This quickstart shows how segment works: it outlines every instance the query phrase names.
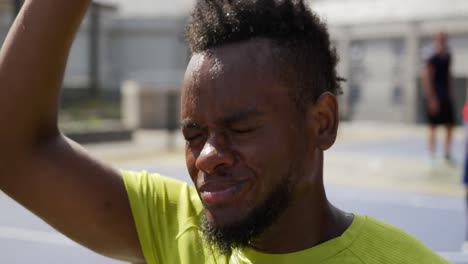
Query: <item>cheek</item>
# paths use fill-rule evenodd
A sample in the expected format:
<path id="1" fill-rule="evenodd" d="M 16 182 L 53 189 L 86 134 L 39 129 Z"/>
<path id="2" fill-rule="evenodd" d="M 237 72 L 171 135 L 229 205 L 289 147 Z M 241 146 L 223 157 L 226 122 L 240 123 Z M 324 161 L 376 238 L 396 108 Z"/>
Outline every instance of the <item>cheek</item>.
<path id="1" fill-rule="evenodd" d="M 284 141 L 282 142 L 276 138 L 272 141 L 265 137 L 263 138 L 256 140 L 255 144 L 247 145 L 238 149 L 238 152 L 242 161 L 246 166 L 256 177 L 256 195 L 260 196 L 264 196 L 270 193 L 272 189 L 275 189 L 289 171 L 292 152 Z"/>
<path id="2" fill-rule="evenodd" d="M 269 127 L 271 128 L 264 128 L 263 131 L 247 142 L 243 142 L 236 147 L 238 153 L 240 153 L 241 157 L 246 164 L 251 164 L 252 167 L 263 171 L 272 168 L 279 168 L 286 161 L 292 158 L 290 156 L 293 152 L 292 144 L 287 140 L 290 136 L 285 133 L 280 128 L 276 127 L 275 128 Z"/>
<path id="3" fill-rule="evenodd" d="M 190 148 L 186 147 L 185 150 L 185 152 L 186 166 L 191 179 L 195 184 L 196 180 L 198 174 L 198 170 L 195 165 L 197 156 Z"/>

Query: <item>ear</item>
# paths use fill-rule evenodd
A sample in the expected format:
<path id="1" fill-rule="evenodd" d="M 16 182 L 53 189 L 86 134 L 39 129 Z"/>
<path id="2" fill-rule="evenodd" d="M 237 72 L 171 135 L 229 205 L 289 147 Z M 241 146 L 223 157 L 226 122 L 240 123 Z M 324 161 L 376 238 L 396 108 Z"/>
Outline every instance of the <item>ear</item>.
<path id="1" fill-rule="evenodd" d="M 316 102 L 308 107 L 306 115 L 307 121 L 307 129 L 311 139 L 313 140 L 312 144 L 317 148 L 324 151 L 330 148 L 336 140 L 339 121 L 338 106 L 337 99 L 335 95 L 329 92 L 325 92 L 318 98 Z"/>

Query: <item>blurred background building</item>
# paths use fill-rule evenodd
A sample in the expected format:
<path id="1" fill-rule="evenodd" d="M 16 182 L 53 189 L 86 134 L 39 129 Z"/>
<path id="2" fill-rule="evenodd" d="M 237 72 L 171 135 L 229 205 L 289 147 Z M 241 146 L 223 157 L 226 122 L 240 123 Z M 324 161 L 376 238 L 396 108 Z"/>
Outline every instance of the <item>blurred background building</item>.
<path id="1" fill-rule="evenodd" d="M 405 122 L 423 122 L 422 90 L 419 81 L 424 61 L 432 52 L 432 36 L 435 32 L 444 31 L 448 33 L 450 46 L 454 58 L 452 68 L 455 79 L 458 121 L 461 121 L 460 110 L 464 102 L 468 69 L 468 1 L 463 0 L 314 0 L 311 7 L 326 20 L 330 27 L 331 34 L 341 58 L 340 71 L 348 80 L 343 106 L 343 117 L 352 120 L 377 120 Z"/>
<path id="2" fill-rule="evenodd" d="M 448 33 L 451 50 L 454 56 L 453 71 L 456 81 L 457 108 L 461 108 L 464 100 L 468 74 L 468 0 L 311 0 L 311 6 L 329 25 L 333 42 L 341 58 L 338 71 L 348 80 L 345 86 L 345 93 L 341 99 L 341 118 L 348 120 L 372 120 L 412 123 L 423 122 L 422 94 L 419 81 L 424 60 L 431 52 L 431 36 L 438 31 L 444 31 Z M 122 107 L 125 121 L 132 127 L 159 127 L 168 125 L 168 119 L 177 118 L 177 95 L 190 54 L 183 38 L 185 24 L 195 0 L 154 1 L 150 0 L 102 0 L 94 3 L 84 22 L 73 47 L 66 73 L 63 107 L 78 105 L 98 97 L 109 110 L 104 118 L 119 118 Z M 4 38 L 15 12 L 16 0 L 0 0 L 0 41 Z M 149 109 L 151 105 L 162 107 L 158 111 Z M 137 120 L 146 113 L 146 121 Z M 172 94 L 166 97 L 168 91 Z"/>

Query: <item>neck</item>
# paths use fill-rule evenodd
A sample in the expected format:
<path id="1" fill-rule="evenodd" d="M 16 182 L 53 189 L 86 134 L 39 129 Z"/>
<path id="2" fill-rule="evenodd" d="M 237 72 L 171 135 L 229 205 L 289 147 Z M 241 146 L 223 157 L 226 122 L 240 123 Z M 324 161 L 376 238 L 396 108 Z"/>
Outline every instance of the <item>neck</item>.
<path id="1" fill-rule="evenodd" d="M 448 54 L 447 50 L 445 49 L 439 49 L 437 53 L 440 55 L 444 55 Z"/>
<path id="2" fill-rule="evenodd" d="M 302 183 L 294 189 L 294 198 L 289 207 L 269 229 L 260 237 L 251 242 L 251 247 L 258 251 L 275 254 L 282 254 L 300 251 L 311 248 L 322 243 L 340 236 L 350 225 L 353 217 L 338 209 L 328 202 L 325 192 L 323 182 L 323 158 L 314 166 L 313 175 L 308 178 L 313 179 L 307 183 Z"/>

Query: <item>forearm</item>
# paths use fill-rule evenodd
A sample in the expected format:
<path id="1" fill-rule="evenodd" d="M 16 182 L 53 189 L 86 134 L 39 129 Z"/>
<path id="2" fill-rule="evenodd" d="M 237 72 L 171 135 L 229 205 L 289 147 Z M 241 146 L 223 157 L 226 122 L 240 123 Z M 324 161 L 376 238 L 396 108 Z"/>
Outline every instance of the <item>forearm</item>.
<path id="1" fill-rule="evenodd" d="M 2 125 L 8 124 L 8 129 L 0 129 L 0 140 L 10 142 L 31 142 L 58 133 L 57 124 L 58 101 L 68 54 L 72 41 L 89 4 L 90 0 L 26 0 L 23 8 L 12 27 L 0 52 L 0 121 Z"/>
<path id="2" fill-rule="evenodd" d="M 423 81 L 423 89 L 424 97 L 427 101 L 428 100 L 434 97 L 432 85 L 429 83 L 431 82 Z"/>
<path id="3" fill-rule="evenodd" d="M 453 100 L 455 95 L 454 91 L 455 87 L 455 81 L 452 75 L 449 75 L 449 81 L 448 90 L 450 99 Z"/>
<path id="4" fill-rule="evenodd" d="M 424 95 L 426 99 L 427 100 L 433 98 L 434 96 L 433 92 L 434 90 L 432 86 L 431 76 L 432 72 L 431 71 L 430 66 L 426 66 L 423 73 L 422 80 L 422 84 Z"/>

